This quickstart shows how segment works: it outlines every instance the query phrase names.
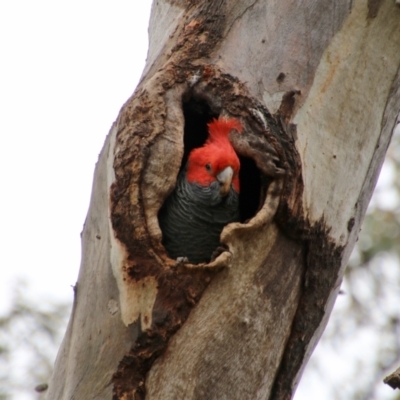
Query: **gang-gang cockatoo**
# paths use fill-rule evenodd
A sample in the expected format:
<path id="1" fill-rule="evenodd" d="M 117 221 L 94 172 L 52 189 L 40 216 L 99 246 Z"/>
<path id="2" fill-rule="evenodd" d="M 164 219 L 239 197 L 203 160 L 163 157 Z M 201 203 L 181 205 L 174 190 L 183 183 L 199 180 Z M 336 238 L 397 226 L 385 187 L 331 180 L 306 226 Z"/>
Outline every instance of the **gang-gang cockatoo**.
<path id="1" fill-rule="evenodd" d="M 191 263 L 209 262 L 213 253 L 219 246 L 221 232 L 225 225 L 239 220 L 239 177 L 240 161 L 229 139 L 229 133 L 234 129 L 241 133 L 242 126 L 238 119 L 219 117 L 208 124 L 208 131 L 209 135 L 204 145 L 191 151 L 186 165 L 179 175 L 176 187 L 172 194 L 168 197 L 159 214 L 159 221 L 163 236 L 163 243 L 169 256 L 174 259 L 186 257 Z"/>

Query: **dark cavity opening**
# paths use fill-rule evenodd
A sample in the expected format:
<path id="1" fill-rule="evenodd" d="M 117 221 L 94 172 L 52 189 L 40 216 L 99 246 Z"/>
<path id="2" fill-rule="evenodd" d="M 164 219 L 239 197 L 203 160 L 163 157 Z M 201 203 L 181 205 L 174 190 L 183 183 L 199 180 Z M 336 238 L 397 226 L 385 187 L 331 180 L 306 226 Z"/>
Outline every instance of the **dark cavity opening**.
<path id="1" fill-rule="evenodd" d="M 241 222 L 245 222 L 254 216 L 259 210 L 265 199 L 261 197 L 261 172 L 256 165 L 255 161 L 253 159 L 245 157 L 239 155 L 240 163 L 240 171 L 239 175 L 240 179 L 240 188 L 239 203 Z"/>
<path id="2" fill-rule="evenodd" d="M 189 97 L 183 99 L 183 112 L 185 121 L 184 134 L 184 154 L 182 162 L 181 171 L 186 165 L 189 153 L 195 148 L 200 147 L 204 144 L 208 136 L 207 124 L 213 119 L 219 117 L 219 113 L 213 110 L 205 100 L 187 96 Z M 261 186 L 264 186 L 261 172 L 257 167 L 253 159 L 239 155 L 241 165 L 240 172 L 240 182 L 241 188 L 239 197 L 241 222 L 245 222 L 251 218 L 257 213 L 264 201 L 261 197 Z"/>
<path id="3" fill-rule="evenodd" d="M 203 100 L 191 97 L 187 100 L 183 99 L 183 111 L 185 123 L 184 130 L 184 153 L 181 168 L 182 170 L 187 162 L 190 152 L 195 148 L 203 146 L 208 136 L 207 124 L 215 118 L 219 117 L 218 113 L 212 111 L 207 102 Z"/>

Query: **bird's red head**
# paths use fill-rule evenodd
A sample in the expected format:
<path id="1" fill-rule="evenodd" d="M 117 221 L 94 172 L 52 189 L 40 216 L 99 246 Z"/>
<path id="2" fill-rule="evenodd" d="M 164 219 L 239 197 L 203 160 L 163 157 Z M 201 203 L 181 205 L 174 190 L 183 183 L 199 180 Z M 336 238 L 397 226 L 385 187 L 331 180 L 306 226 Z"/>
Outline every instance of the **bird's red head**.
<path id="1" fill-rule="evenodd" d="M 243 128 L 241 124 L 237 119 L 220 117 L 219 120 L 215 119 L 208 124 L 209 137 L 203 147 L 194 149 L 190 154 L 188 159 L 187 180 L 191 183 L 196 183 L 202 186 L 208 186 L 216 181 L 220 181 L 221 187 L 221 194 L 225 195 L 229 193 L 231 184 L 238 194 L 240 189 L 239 182 L 239 176 L 240 162 L 238 157 L 229 140 L 229 133 L 234 129 L 241 133 Z"/>

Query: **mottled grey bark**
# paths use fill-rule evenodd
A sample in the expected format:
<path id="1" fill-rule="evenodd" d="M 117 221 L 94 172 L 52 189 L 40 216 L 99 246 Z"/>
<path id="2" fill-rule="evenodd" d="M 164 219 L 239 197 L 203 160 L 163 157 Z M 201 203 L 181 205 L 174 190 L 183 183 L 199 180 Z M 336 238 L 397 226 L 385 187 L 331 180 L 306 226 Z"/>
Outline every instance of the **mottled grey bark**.
<path id="1" fill-rule="evenodd" d="M 155 0 L 150 25 L 150 48 L 143 77 L 133 96 L 124 106 L 107 139 L 96 168 L 92 199 L 83 235 L 83 253 L 72 316 L 56 364 L 47 399 L 287 399 L 292 398 L 303 369 L 324 328 L 339 289 L 345 265 L 353 248 L 387 148 L 400 104 L 400 11 L 393 1 L 358 0 L 338 3 L 327 0 L 288 1 L 178 1 Z M 244 221 L 226 226 L 220 239 L 228 249 L 209 265 L 175 265 L 162 246 L 157 214 L 166 197 L 173 190 L 181 164 L 189 145 L 198 139 L 189 127 L 221 113 L 241 119 L 245 133 L 232 136 L 233 145 L 243 160 L 244 179 L 261 199 L 260 207 L 251 211 L 254 195 L 242 195 Z"/>

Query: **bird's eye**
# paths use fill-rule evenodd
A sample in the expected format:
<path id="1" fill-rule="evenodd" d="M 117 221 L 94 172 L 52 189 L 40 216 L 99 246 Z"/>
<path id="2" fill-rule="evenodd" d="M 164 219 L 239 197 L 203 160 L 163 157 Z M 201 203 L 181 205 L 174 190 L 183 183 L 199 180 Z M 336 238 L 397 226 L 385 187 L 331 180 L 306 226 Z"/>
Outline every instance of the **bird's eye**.
<path id="1" fill-rule="evenodd" d="M 205 167 L 207 171 L 211 171 L 211 166 L 208 162 L 205 166 Z"/>

